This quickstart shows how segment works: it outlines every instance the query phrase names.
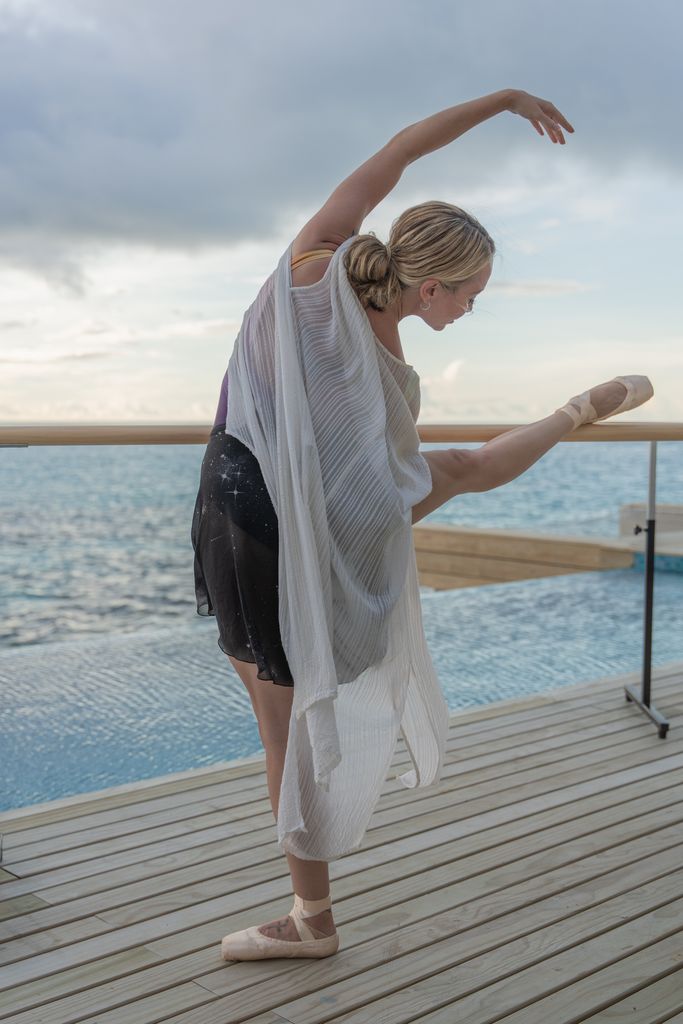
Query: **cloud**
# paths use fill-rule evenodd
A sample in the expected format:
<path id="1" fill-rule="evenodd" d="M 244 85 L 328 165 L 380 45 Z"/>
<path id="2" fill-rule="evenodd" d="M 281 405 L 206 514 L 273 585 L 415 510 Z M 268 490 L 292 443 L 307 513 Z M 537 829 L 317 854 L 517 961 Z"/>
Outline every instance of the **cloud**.
<path id="1" fill-rule="evenodd" d="M 0 321 L 0 331 L 19 330 L 24 330 L 35 326 L 36 322 L 35 320 L 14 319 L 16 320 L 12 320 Z"/>
<path id="2" fill-rule="evenodd" d="M 58 330 L 44 332 L 43 339 L 31 348 L 4 349 L 0 359 L 1 364 L 42 368 L 48 364 L 69 361 L 75 362 L 114 357 L 119 351 L 129 349 L 138 350 L 144 346 L 147 356 L 164 354 L 148 349 L 147 342 L 167 342 L 176 337 L 188 341 L 215 334 L 222 338 L 229 337 L 238 330 L 239 325 L 237 321 L 221 318 L 207 318 L 198 320 L 185 320 L 159 323 L 149 327 L 130 327 L 126 325 L 109 324 L 71 323 Z M 95 334 L 109 348 L 93 350 L 80 348 L 80 338 Z"/>
<path id="3" fill-rule="evenodd" d="M 50 226 L 32 222 L 22 231 L 11 225 L 0 242 L 0 264 L 6 268 L 35 274 L 41 277 L 57 291 L 68 296 L 84 297 L 93 285 L 83 265 L 84 254 L 82 242 L 76 238 L 70 239 L 53 237 Z M 2 215 L 2 199 L 0 198 L 0 219 Z M 2 172 L 0 168 L 0 189 L 2 180 Z"/>
<path id="4" fill-rule="evenodd" d="M 486 287 L 492 291 L 498 291 L 506 295 L 526 297 L 531 295 L 542 296 L 562 295 L 595 290 L 597 286 L 571 279 L 558 279 L 554 280 L 508 281 L 493 281 Z"/>
<path id="5" fill-rule="evenodd" d="M 88 352 L 55 354 L 35 353 L 29 353 L 19 356 L 0 356 L 0 364 L 25 365 L 34 365 L 38 364 L 41 366 L 47 363 L 55 363 L 67 361 L 84 361 L 109 357 L 113 354 L 108 351 L 92 351 Z"/>
<path id="6" fill-rule="evenodd" d="M 90 287 L 87 266 L 91 253 L 116 241 L 190 250 L 276 235 L 284 223 L 309 216 L 342 179 L 401 128 L 447 107 L 512 84 L 555 102 L 577 128 L 565 147 L 553 146 L 513 113 L 482 124 L 464 141 L 429 155 L 406 170 L 405 190 L 443 186 L 451 196 L 508 180 L 516 160 L 524 156 L 531 187 L 550 182 L 575 160 L 608 182 L 638 164 L 680 177 L 682 137 L 670 127 L 678 122 L 678 50 L 683 13 L 678 3 L 651 0 L 645 18 L 639 8 L 612 0 L 549 6 L 539 0 L 491 0 L 481 8 L 448 2 L 334 0 L 324 5 L 308 0 L 289 5 L 263 0 L 240 6 L 219 0 L 147 0 L 141 4 L 115 4 L 107 0 L 0 0 L 0 227 L 3 237 L 0 262 L 40 274 L 57 289 L 83 296 Z M 584 200 L 583 215 L 596 216 L 591 199 Z M 516 185 L 510 182 L 506 201 L 513 204 Z"/>

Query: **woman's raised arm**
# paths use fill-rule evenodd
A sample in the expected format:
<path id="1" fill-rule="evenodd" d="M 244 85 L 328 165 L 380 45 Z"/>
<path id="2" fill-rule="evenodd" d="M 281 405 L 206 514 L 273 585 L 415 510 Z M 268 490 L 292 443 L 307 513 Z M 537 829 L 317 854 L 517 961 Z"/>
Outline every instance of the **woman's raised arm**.
<path id="1" fill-rule="evenodd" d="M 338 186 L 318 212 L 308 221 L 294 240 L 292 254 L 296 256 L 310 249 L 331 246 L 335 248 L 351 235 L 358 232 L 364 219 L 394 188 L 406 167 L 420 157 L 448 144 L 476 125 L 506 110 L 527 118 L 542 136 L 541 124 L 552 140 L 564 143 L 561 126 L 572 132 L 573 128 L 553 104 L 520 90 L 504 89 L 446 109 L 401 130 L 381 149 L 359 167 Z"/>

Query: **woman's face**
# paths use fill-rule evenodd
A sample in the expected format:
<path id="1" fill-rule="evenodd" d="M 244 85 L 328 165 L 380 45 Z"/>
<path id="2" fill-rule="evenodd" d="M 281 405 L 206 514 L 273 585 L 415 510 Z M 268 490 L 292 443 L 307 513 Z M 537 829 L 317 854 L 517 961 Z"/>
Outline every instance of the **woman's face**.
<path id="1" fill-rule="evenodd" d="M 428 310 L 418 309 L 419 316 L 433 329 L 439 331 L 471 310 L 477 295 L 486 287 L 493 267 L 489 264 L 473 276 L 461 283 L 455 291 L 448 291 L 437 279 L 428 279 L 419 287 L 420 304 L 431 305 Z"/>

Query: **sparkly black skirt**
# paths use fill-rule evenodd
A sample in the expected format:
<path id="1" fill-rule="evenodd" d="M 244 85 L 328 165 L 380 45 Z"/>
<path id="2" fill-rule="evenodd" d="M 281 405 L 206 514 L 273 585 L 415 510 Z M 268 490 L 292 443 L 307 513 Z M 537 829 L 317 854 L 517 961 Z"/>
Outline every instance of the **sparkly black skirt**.
<path id="1" fill-rule="evenodd" d="M 218 644 L 222 651 L 239 660 L 258 665 L 258 678 L 293 687 L 293 680 L 282 643 L 279 625 L 278 548 L 279 539 L 277 515 L 271 501 L 256 457 L 240 440 L 225 432 L 224 426 L 218 425 L 213 428 L 202 462 L 200 482 L 192 520 L 191 537 L 194 553 L 194 573 L 197 614 L 216 617 L 219 633 Z"/>

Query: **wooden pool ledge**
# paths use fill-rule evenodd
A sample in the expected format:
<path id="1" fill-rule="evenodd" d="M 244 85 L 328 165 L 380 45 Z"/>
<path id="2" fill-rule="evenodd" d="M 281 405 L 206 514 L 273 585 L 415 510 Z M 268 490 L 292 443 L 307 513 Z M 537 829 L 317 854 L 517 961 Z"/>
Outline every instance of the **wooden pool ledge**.
<path id="1" fill-rule="evenodd" d="M 418 523 L 413 528 L 413 532 L 419 581 L 421 585 L 441 590 L 584 572 L 634 568 L 644 556 L 646 535 L 611 537 L 582 537 L 503 529 L 466 527 L 459 525 Z M 655 567 L 683 572 L 683 532 L 660 532 L 655 531 Z"/>

